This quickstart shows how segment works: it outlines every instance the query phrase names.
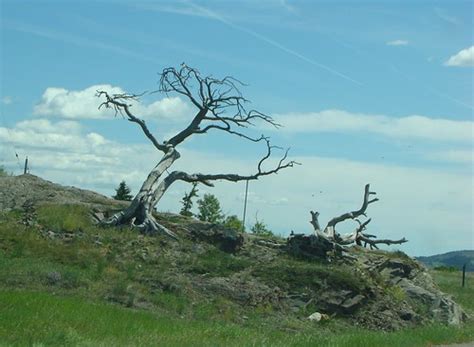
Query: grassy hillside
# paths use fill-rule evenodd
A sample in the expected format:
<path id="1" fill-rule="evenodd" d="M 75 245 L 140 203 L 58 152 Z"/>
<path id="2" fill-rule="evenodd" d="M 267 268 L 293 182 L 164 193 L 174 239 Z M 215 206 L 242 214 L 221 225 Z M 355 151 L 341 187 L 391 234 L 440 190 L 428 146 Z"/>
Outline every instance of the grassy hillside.
<path id="1" fill-rule="evenodd" d="M 449 267 L 457 269 L 462 269 L 463 265 L 467 263 L 466 270 L 472 272 L 474 271 L 474 250 L 465 250 L 463 251 L 455 251 L 437 255 L 422 257 L 417 257 L 417 260 L 421 261 L 426 265 L 433 268 L 436 267 Z"/>
<path id="2" fill-rule="evenodd" d="M 99 229 L 90 220 L 89 207 L 81 205 L 44 205 L 36 210 L 35 222 L 25 217 L 24 212 L 16 211 L 1 214 L 0 236 L 0 340 L 2 345 L 89 346 L 157 346 L 174 346 L 198 345 L 207 346 L 315 346 L 423 346 L 434 343 L 474 340 L 474 326 L 471 321 L 462 328 L 433 325 L 389 333 L 372 331 L 355 326 L 350 317 L 338 316 L 319 323 L 311 322 L 305 318 L 317 308 L 310 303 L 300 306 L 282 308 L 260 297 L 275 295 L 265 291 L 269 288 L 261 283 L 276 284 L 289 292 L 324 286 L 340 286 L 362 290 L 366 284 L 350 267 L 313 263 L 285 257 L 273 257 L 273 253 L 258 246 L 258 240 L 235 255 L 226 253 L 211 245 L 186 238 L 178 243 L 162 237 L 144 237 L 129 230 Z M 450 272 L 434 272 L 443 290 L 453 294 L 469 313 L 474 313 L 473 287 L 474 277 L 469 275 L 467 288 L 460 288 L 458 274 Z M 165 215 L 163 221 L 176 228 L 183 222 L 179 216 Z M 247 278 L 246 287 L 232 288 L 241 282 L 231 280 L 236 273 Z M 234 295 L 248 295 L 243 305 Z"/>
<path id="3" fill-rule="evenodd" d="M 31 175 L 0 177 L 0 345 L 39 346 L 294 346 L 422 346 L 432 343 L 474 340 L 474 325 L 472 321 L 459 328 L 434 323 L 447 320 L 456 304 L 443 297 L 419 264 L 401 252 L 367 251 L 361 248 L 351 249 L 352 259 L 303 258 L 285 248 L 286 240 L 269 236 L 243 235 L 223 227 L 172 214 L 157 214 L 158 221 L 180 236 L 179 243 L 163 236 L 148 237 L 127 229 L 99 228 L 93 221 L 124 206 L 96 193 L 70 187 L 63 187 Z M 435 272 L 442 290 L 453 294 L 469 313 L 474 313 L 471 273 L 466 288 L 460 288 L 458 274 L 451 272 Z M 307 317 L 316 311 L 328 314 L 322 322 L 312 322 Z"/>

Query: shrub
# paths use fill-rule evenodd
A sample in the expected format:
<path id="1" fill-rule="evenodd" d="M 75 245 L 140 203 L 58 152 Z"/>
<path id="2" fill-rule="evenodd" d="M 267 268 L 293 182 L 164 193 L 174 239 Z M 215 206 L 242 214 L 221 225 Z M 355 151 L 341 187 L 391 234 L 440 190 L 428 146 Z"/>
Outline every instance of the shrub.
<path id="1" fill-rule="evenodd" d="M 0 177 L 12 176 L 13 174 L 12 172 L 8 172 L 4 167 L 5 166 L 0 166 Z"/>
<path id="2" fill-rule="evenodd" d="M 230 215 L 232 216 L 227 216 L 223 224 L 224 224 L 225 227 L 236 230 L 236 231 L 243 232 L 244 230 L 244 226 L 242 221 L 235 215 Z"/>

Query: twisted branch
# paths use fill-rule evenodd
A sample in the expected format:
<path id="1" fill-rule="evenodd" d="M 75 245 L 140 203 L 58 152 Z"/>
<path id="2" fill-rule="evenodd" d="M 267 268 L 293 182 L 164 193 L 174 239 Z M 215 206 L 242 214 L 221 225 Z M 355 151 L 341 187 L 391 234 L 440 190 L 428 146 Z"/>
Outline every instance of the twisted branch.
<path id="1" fill-rule="evenodd" d="M 105 101 L 100 104 L 98 108 L 101 109 L 102 107 L 114 109 L 115 115 L 120 114 L 124 117 L 131 122 L 137 123 L 141 128 L 146 137 L 150 140 L 157 149 L 165 153 L 170 149 L 164 144 L 159 142 L 149 130 L 144 120 L 139 118 L 132 114 L 129 108 L 131 105 L 126 102 L 131 101 L 138 101 L 139 97 L 143 95 L 143 93 L 138 95 L 134 94 L 110 94 L 102 90 L 98 90 L 96 94 L 97 97 L 105 97 Z"/>
<path id="2" fill-rule="evenodd" d="M 404 238 L 397 240 L 382 239 L 377 240 L 375 235 L 364 233 L 371 220 L 370 218 L 363 222 L 358 219 L 359 216 L 366 216 L 366 212 L 368 205 L 379 200 L 378 198 L 370 199 L 370 196 L 377 193 L 370 191 L 370 186 L 368 183 L 365 187 L 363 203 L 360 209 L 343 214 L 330 220 L 324 229 L 322 231 L 318 218 L 320 212 L 310 211 L 311 217 L 310 223 L 311 223 L 317 236 L 339 246 L 349 245 L 355 243 L 361 246 L 363 242 L 365 248 L 368 244 L 371 249 L 378 248 L 376 244 L 400 244 L 408 241 Z M 335 226 L 339 223 L 349 219 L 355 220 L 359 225 L 353 232 L 342 236 L 337 232 Z"/>

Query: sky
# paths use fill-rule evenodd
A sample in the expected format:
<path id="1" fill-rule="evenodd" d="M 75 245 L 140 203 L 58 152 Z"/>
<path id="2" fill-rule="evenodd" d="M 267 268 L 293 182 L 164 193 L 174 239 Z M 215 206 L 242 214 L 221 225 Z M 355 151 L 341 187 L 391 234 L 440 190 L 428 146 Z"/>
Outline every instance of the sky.
<path id="1" fill-rule="evenodd" d="M 473 1 L 299 1 L 285 0 L 199 1 L 84 1 L 1 0 L 0 166 L 15 174 L 21 174 L 24 158 L 29 157 L 30 173 L 58 183 L 94 190 L 110 196 L 121 180 L 125 180 L 135 194 L 161 156 L 135 125 L 105 109 L 97 110 L 101 101 L 94 95 L 98 89 L 139 94 L 158 90 L 159 73 L 166 67 L 178 67 L 184 62 L 204 74 L 220 78 L 230 75 L 246 83 L 239 88 L 254 108 L 273 117 L 283 127 L 276 129 L 258 123 L 248 134 L 266 134 L 277 147 L 290 148 L 289 158 L 302 164 L 249 183 L 246 223 L 247 230 L 259 219 L 277 234 L 312 233 L 310 210 L 319 211 L 321 225 L 340 214 L 360 208 L 365 184 L 370 183 L 380 201 L 369 206 L 367 213 L 372 219 L 367 231 L 381 238 L 408 238 L 408 243 L 390 248 L 403 250 L 411 255 L 429 255 L 474 247 L 473 224 L 473 90 L 474 44 Z M 217 131 L 192 137 L 178 147 L 182 155 L 173 168 L 189 172 L 251 174 L 267 148 Z M 165 140 L 187 125 L 197 111 L 187 99 L 175 94 L 147 93 L 131 110 L 146 122 L 159 141 Z M 199 194 L 212 193 L 219 198 L 224 214 L 242 216 L 246 183 L 217 182 L 214 188 L 199 186 Z M 179 212 L 182 195 L 192 187 L 177 181 L 157 206 L 159 211 Z M 337 226 L 340 233 L 351 232 L 357 224 L 350 220 Z M 276 150 L 266 167 L 272 168 L 284 152 Z"/>

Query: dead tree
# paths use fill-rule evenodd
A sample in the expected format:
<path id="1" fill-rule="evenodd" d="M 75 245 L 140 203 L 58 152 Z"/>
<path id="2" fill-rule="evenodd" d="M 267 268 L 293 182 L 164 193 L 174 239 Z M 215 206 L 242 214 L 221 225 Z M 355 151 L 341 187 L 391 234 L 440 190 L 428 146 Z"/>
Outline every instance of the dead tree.
<path id="1" fill-rule="evenodd" d="M 212 180 L 225 180 L 235 182 L 246 180 L 256 180 L 263 176 L 274 174 L 297 163 L 287 160 L 288 149 L 283 155 L 277 164 L 271 169 L 263 168 L 276 147 L 271 145 L 269 138 L 264 136 L 253 137 L 242 132 L 256 121 L 261 121 L 276 127 L 280 127 L 271 117 L 256 110 L 247 110 L 248 100 L 243 97 L 238 87 L 244 84 L 234 78 L 229 76 L 219 79 L 209 76 L 203 77 L 197 69 L 188 66 L 183 63 L 179 69 L 165 68 L 160 75 L 159 87 L 158 91 L 166 94 L 173 93 L 185 98 L 195 107 L 196 112 L 187 126 L 169 139 L 160 141 L 151 133 L 144 120 L 132 112 L 131 102 L 138 101 L 141 95 L 131 94 L 110 94 L 106 91 L 102 90 L 97 91 L 97 96 L 104 100 L 99 107 L 111 108 L 130 122 L 136 123 L 157 150 L 163 153 L 163 157 L 150 172 L 129 207 L 116 214 L 103 223 L 107 225 L 126 225 L 130 224 L 146 234 L 153 234 L 160 232 L 177 239 L 175 234 L 162 225 L 154 218 L 152 211 L 170 186 L 175 182 L 179 180 L 191 183 L 197 182 L 213 187 Z M 191 136 L 205 134 L 213 130 L 225 132 L 239 137 L 245 140 L 257 143 L 262 142 L 266 147 L 266 152 L 257 164 L 256 172 L 250 175 L 241 175 L 233 173 L 221 173 L 213 174 L 176 171 L 167 171 L 180 156 L 177 147 Z"/>
<path id="2" fill-rule="evenodd" d="M 339 249 L 343 246 L 354 244 L 362 246 L 363 242 L 365 247 L 370 246 L 371 249 L 375 248 L 378 249 L 377 244 L 385 244 L 389 245 L 394 244 L 401 244 L 408 241 L 404 238 L 399 240 L 377 239 L 375 235 L 368 234 L 364 232 L 371 221 L 370 218 L 363 222 L 358 219 L 362 216 L 367 217 L 366 211 L 370 203 L 378 202 L 378 198 L 370 198 L 377 193 L 370 191 L 370 186 L 368 183 L 365 187 L 364 197 L 362 205 L 360 209 L 343 214 L 330 220 L 324 229 L 321 229 L 318 219 L 319 215 L 319 212 L 310 211 L 311 215 L 311 219 L 310 223 L 312 224 L 317 237 L 330 242 L 335 249 Z M 353 232 L 345 235 L 340 235 L 336 230 L 336 225 L 347 220 L 353 220 L 357 222 L 358 226 Z"/>

